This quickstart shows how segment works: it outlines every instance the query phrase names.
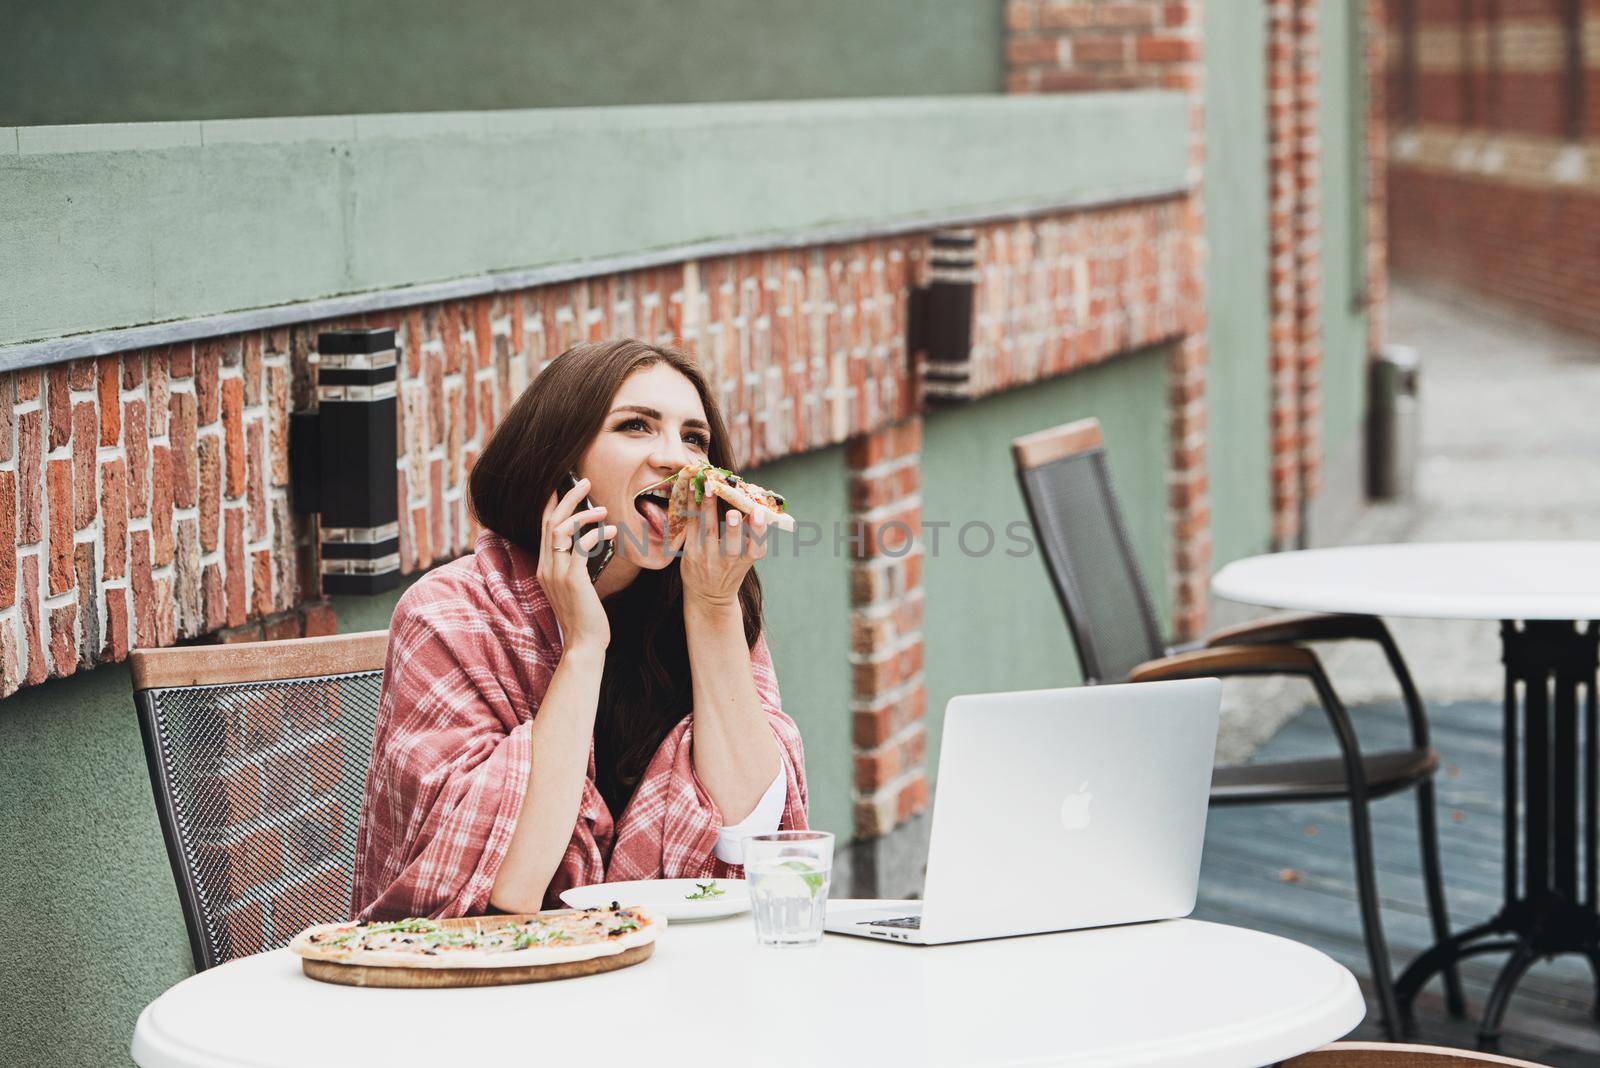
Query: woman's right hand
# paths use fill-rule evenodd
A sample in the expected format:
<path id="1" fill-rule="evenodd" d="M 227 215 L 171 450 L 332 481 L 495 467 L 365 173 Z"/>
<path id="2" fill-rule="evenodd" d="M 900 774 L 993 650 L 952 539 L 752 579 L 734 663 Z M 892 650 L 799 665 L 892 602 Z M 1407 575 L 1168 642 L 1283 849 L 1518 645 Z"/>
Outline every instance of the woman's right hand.
<path id="1" fill-rule="evenodd" d="M 577 511 L 584 500 L 590 484 L 588 479 L 580 479 L 568 493 L 559 499 L 553 492 L 544 507 L 536 575 L 561 627 L 564 651 L 579 648 L 603 650 L 609 645 L 609 622 L 587 569 L 588 559 L 583 552 L 592 552 L 601 537 L 614 538 L 616 527 L 602 524 L 607 511 L 603 506 Z M 579 527 L 602 522 L 600 529 L 589 531 L 579 542 L 574 540 Z"/>

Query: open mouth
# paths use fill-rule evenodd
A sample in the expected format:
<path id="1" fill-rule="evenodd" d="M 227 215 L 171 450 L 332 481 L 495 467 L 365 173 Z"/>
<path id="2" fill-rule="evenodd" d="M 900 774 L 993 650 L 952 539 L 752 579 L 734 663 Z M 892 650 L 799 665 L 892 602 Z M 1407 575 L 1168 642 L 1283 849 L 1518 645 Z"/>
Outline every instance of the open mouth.
<path id="1" fill-rule="evenodd" d="M 673 476 L 639 492 L 634 499 L 635 508 L 648 524 L 655 538 L 664 540 L 668 521 L 667 507 L 670 501 L 673 479 L 677 476 Z"/>

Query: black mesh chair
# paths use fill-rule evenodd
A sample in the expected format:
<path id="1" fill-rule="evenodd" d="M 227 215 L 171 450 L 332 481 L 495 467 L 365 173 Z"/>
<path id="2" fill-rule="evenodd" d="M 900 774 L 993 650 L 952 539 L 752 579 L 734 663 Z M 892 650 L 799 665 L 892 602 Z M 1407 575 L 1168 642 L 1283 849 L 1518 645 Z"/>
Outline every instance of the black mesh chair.
<path id="1" fill-rule="evenodd" d="M 387 640 L 383 631 L 342 636 L 138 651 L 130 655 L 134 692 L 155 797 L 197 970 L 284 945 L 305 926 L 347 918 L 352 884 L 356 826 L 370 756 Z"/>
<path id="2" fill-rule="evenodd" d="M 1114 490 L 1098 422 L 1092 418 L 1028 435 L 1013 441 L 1013 454 L 1025 502 L 1088 683 L 1257 675 L 1290 675 L 1309 681 L 1333 731 L 1338 753 L 1326 758 L 1220 767 L 1213 774 L 1212 804 L 1231 805 L 1349 799 L 1360 906 L 1374 986 L 1386 1031 L 1395 1038 L 1400 1026 L 1389 959 L 1380 918 L 1367 802 L 1408 789 L 1415 789 L 1428 906 L 1436 940 L 1443 941 L 1449 932 L 1439 863 L 1433 777 L 1440 760 L 1429 744 L 1427 719 L 1413 680 L 1386 625 L 1371 616 L 1298 614 L 1274 616 L 1214 633 L 1201 648 L 1173 653 L 1162 642 L 1154 606 L 1131 545 Z M 1365 640 L 1378 644 L 1398 682 L 1411 733 L 1410 748 L 1364 753 L 1348 716 L 1314 653 L 1299 642 Z M 1459 1016 L 1466 1010 L 1457 973 L 1445 973 L 1448 1011 Z"/>

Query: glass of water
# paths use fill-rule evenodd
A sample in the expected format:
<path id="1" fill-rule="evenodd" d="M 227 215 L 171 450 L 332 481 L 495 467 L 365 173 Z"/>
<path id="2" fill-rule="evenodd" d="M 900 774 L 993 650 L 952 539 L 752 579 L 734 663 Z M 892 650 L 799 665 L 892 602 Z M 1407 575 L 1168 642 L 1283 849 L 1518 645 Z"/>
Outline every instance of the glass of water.
<path id="1" fill-rule="evenodd" d="M 816 946 L 821 939 L 831 872 L 834 838 L 831 833 L 805 830 L 793 830 L 753 836 L 743 839 L 745 870 L 758 942 L 764 945 L 785 947 Z"/>

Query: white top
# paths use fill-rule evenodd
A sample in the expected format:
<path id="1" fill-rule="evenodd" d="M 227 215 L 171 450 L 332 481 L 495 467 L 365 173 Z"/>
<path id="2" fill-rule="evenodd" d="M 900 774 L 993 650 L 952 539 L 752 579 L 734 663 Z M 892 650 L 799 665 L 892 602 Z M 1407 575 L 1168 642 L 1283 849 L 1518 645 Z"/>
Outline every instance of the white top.
<path id="1" fill-rule="evenodd" d="M 1600 541 L 1525 542 L 1416 543 L 1354 546 L 1270 554 L 1239 560 L 1224 566 L 1211 581 L 1214 593 L 1230 600 L 1284 609 L 1426 618 L 1517 620 L 1600 620 Z"/>
<path id="2" fill-rule="evenodd" d="M 1366 1006 L 1352 974 L 1323 954 L 1287 939 L 1232 927 L 1186 920 L 933 947 L 904 946 L 829 934 L 816 949 L 758 947 L 748 915 L 669 928 L 649 961 L 620 971 L 573 980 L 474 989 L 390 990 L 332 986 L 304 978 L 297 958 L 282 950 L 235 961 L 186 979 L 142 1012 L 132 1040 L 132 1058 L 144 1068 L 385 1065 L 626 1064 L 704 1068 L 711 1064 L 872 1066 L 1001 1064 L 1245 1068 L 1279 1061 L 1344 1036 L 1362 1019 Z M 837 901 L 837 908 L 858 908 L 873 902 Z"/>
<path id="3" fill-rule="evenodd" d="M 752 811 L 737 824 L 720 828 L 714 851 L 715 856 L 727 864 L 743 865 L 742 839 L 748 836 L 776 832 L 781 821 L 787 800 L 787 784 L 781 764 L 778 773 Z"/>

